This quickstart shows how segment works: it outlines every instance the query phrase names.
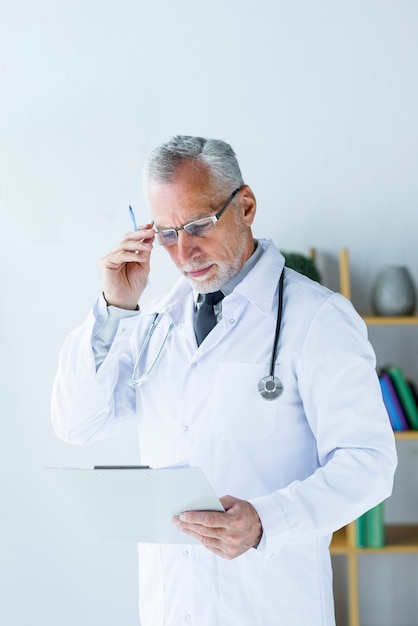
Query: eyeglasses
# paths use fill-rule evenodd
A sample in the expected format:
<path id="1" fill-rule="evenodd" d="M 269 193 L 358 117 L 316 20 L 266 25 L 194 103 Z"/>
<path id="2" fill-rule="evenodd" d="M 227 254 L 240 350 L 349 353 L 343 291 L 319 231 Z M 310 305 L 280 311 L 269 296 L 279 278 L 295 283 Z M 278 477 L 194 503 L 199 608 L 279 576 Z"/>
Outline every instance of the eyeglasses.
<path id="1" fill-rule="evenodd" d="M 233 191 L 233 192 L 221 209 L 214 216 L 205 217 L 191 222 L 180 227 L 161 230 L 160 231 L 156 230 L 155 235 L 156 242 L 160 245 L 165 246 L 170 246 L 177 243 L 178 235 L 178 231 L 185 230 L 190 235 L 198 237 L 203 237 L 209 234 L 214 229 L 217 222 L 237 194 L 242 188 L 242 186 Z"/>

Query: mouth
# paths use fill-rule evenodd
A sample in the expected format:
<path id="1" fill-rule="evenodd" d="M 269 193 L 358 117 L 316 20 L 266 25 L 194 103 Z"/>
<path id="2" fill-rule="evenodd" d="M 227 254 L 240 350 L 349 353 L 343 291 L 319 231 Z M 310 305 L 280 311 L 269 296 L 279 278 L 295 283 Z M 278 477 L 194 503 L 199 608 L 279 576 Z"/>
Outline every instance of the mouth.
<path id="1" fill-rule="evenodd" d="M 186 276 L 192 279 L 197 280 L 202 280 L 206 278 L 208 273 L 209 273 L 213 266 L 213 264 L 208 265 L 202 268 L 193 269 L 189 269 L 191 270 L 185 269 L 183 270 Z"/>

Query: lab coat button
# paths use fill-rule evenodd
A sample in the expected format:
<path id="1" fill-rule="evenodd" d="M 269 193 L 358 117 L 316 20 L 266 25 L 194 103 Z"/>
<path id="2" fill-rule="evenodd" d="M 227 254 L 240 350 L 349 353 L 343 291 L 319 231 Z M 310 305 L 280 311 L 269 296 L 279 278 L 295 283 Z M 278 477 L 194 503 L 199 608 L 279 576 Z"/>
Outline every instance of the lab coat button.
<path id="1" fill-rule="evenodd" d="M 229 320 L 230 325 L 231 324 L 234 324 L 236 320 L 232 318 Z"/>
<path id="2" fill-rule="evenodd" d="M 196 368 L 197 364 L 198 363 L 194 362 L 192 364 L 191 362 L 191 367 L 194 368 Z"/>
<path id="3" fill-rule="evenodd" d="M 184 558 L 188 558 L 189 554 L 188 550 L 184 550 L 183 552 L 183 556 Z"/>
<path id="4" fill-rule="evenodd" d="M 183 427 L 184 432 L 187 432 L 189 429 L 189 427 L 186 423 Z"/>

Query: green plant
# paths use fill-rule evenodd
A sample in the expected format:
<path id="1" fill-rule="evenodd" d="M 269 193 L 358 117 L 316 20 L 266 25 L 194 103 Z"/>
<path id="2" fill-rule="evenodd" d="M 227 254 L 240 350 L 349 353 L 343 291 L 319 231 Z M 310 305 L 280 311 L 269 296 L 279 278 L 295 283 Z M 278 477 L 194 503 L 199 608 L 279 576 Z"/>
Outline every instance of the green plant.
<path id="1" fill-rule="evenodd" d="M 281 252 L 285 258 L 285 266 L 286 266 L 320 283 L 321 281 L 321 276 L 315 263 L 314 259 L 300 253 L 283 251 L 281 249 Z"/>

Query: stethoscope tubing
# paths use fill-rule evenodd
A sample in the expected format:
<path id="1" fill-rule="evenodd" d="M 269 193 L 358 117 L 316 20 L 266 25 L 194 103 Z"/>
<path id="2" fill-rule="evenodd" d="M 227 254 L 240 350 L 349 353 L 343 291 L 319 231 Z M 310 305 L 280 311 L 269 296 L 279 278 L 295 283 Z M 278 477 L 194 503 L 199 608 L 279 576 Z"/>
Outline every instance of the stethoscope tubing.
<path id="1" fill-rule="evenodd" d="M 156 313 L 153 319 L 152 323 L 145 339 L 135 362 L 131 379 L 127 382 L 132 386 L 141 386 L 149 376 L 160 356 L 170 333 L 174 326 L 174 322 L 171 322 L 157 353 L 146 373 L 141 376 L 137 379 L 135 377 L 138 366 L 155 330 L 159 318 L 161 314 L 160 313 Z"/>
<path id="2" fill-rule="evenodd" d="M 270 367 L 270 376 L 274 378 L 275 366 L 276 358 L 281 327 L 282 316 L 283 306 L 283 295 L 284 271 L 284 267 L 280 277 L 279 283 L 278 300 L 278 308 L 276 325 L 275 334 L 272 353 Z"/>

